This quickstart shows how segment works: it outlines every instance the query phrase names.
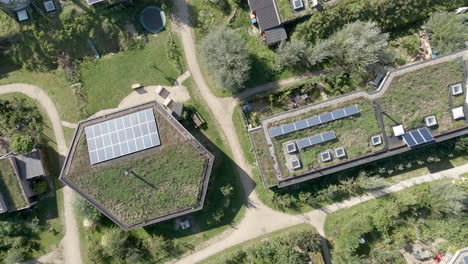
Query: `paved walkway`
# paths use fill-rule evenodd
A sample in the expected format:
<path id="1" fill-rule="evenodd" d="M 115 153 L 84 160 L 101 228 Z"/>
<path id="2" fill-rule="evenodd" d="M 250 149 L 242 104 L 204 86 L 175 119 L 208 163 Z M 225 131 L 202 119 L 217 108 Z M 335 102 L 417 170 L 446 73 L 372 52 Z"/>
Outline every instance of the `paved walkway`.
<path id="1" fill-rule="evenodd" d="M 0 94 L 15 93 L 21 93 L 37 101 L 42 109 L 47 115 L 49 120 L 51 121 L 57 145 L 57 151 L 61 157 L 60 161 L 62 162 L 68 151 L 62 128 L 62 122 L 54 103 L 47 94 L 39 87 L 27 84 L 17 83 L 19 84 L 13 84 L 0 86 Z M 71 189 L 67 187 L 63 187 L 64 197 L 64 212 L 65 234 L 61 243 L 63 247 L 63 256 L 67 264 L 82 264 L 79 237 L 76 220 L 73 211 L 72 207 L 73 193 Z"/>

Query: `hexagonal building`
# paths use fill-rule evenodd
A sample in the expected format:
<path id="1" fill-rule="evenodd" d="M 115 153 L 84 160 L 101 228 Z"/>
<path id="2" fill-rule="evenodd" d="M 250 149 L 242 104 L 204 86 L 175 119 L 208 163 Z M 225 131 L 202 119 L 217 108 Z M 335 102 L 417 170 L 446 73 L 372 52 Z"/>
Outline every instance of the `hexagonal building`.
<path id="1" fill-rule="evenodd" d="M 130 230 L 187 214 L 202 209 L 213 164 L 214 156 L 203 146 L 177 121 L 159 103 L 151 102 L 99 117 L 81 121 L 76 130 L 59 179 L 70 187 L 123 229 Z"/>

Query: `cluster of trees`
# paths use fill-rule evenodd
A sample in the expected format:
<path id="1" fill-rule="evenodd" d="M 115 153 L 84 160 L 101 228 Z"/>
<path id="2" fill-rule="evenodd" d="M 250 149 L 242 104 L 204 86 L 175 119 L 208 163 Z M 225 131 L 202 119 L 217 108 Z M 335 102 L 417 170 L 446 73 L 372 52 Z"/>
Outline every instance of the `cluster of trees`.
<path id="1" fill-rule="evenodd" d="M 202 41 L 200 45 L 200 51 L 202 56 L 213 79 L 222 90 L 235 91 L 243 89 L 250 72 L 250 60 L 245 41 L 242 37 L 230 28 L 218 28 L 218 29 L 209 33 Z"/>
<path id="2" fill-rule="evenodd" d="M 448 219 L 467 217 L 464 211 L 467 194 L 462 188 L 449 181 L 438 181 L 427 184 L 416 186 L 385 199 L 380 199 L 350 210 L 346 213 L 354 216 L 352 217 L 341 216 L 333 219 L 332 223 L 328 223 L 330 231 L 329 237 L 334 241 L 334 260 L 338 263 L 347 263 L 351 260 L 355 263 L 361 263 L 364 258 L 378 258 L 379 262 L 373 260 L 377 263 L 395 263 L 401 256 L 396 251 L 410 242 L 421 239 L 418 235 L 418 230 L 428 228 L 425 220 L 438 219 L 442 222 Z M 371 248 L 369 256 L 360 256 L 358 253 L 362 247 L 369 243 L 373 244 L 380 241 L 386 241 L 388 254 L 383 254 L 385 250 Z M 462 244 L 467 231 L 449 238 L 444 237 L 452 242 Z M 366 240 L 364 244 L 359 241 L 362 237 Z M 377 239 L 373 242 L 367 241 L 373 239 Z M 408 230 L 417 230 L 412 233 Z"/>
<path id="3" fill-rule="evenodd" d="M 10 138 L 10 144 L 12 151 L 20 153 L 25 153 L 31 150 L 35 143 L 39 143 L 42 141 L 43 137 L 41 133 L 43 121 L 40 113 L 36 106 L 30 104 L 24 99 L 15 97 L 11 99 L 0 99 L 0 136 Z"/>
<path id="4" fill-rule="evenodd" d="M 346 25 L 328 38 L 318 41 L 312 48 L 305 40 L 295 40 L 281 44 L 277 51 L 279 66 L 288 66 L 290 67 L 303 66 L 310 68 L 315 65 L 320 63 L 327 59 L 331 59 L 335 64 L 351 69 L 365 70 L 368 66 L 379 62 L 381 54 L 388 43 L 389 33 L 382 33 L 378 26 L 375 22 L 369 22 L 357 21 Z"/>
<path id="5" fill-rule="evenodd" d="M 47 71 L 55 68 L 59 66 L 63 68 L 66 75 L 72 81 L 76 81 L 77 75 L 77 69 L 76 65 L 83 57 L 92 55 L 87 46 L 86 42 L 87 38 L 96 38 L 101 40 L 101 43 L 105 44 L 98 47 L 100 53 L 114 52 L 141 47 L 143 44 L 142 40 L 138 40 L 133 38 L 130 33 L 121 29 L 126 18 L 117 16 L 122 8 L 117 6 L 109 9 L 83 13 L 75 10 L 65 13 L 60 16 L 61 23 L 56 23 L 51 27 L 50 22 L 42 21 L 41 18 L 30 26 L 23 29 L 17 34 L 12 37 L 12 46 L 4 52 L 16 64 L 27 70 L 42 71 Z"/>
<path id="6" fill-rule="evenodd" d="M 32 238 L 37 235 L 43 227 L 41 226 L 38 218 L 28 219 L 17 214 L 0 217 L 0 259 L 6 264 L 15 264 L 27 260 L 34 249 L 37 249 L 38 245 Z"/>
<path id="7" fill-rule="evenodd" d="M 448 159 L 458 156 L 463 156 L 468 154 L 468 136 L 464 136 L 459 138 L 434 145 L 407 153 L 395 156 L 360 167 L 360 171 L 356 170 L 345 171 L 337 174 L 333 177 L 325 177 L 312 182 L 303 184 L 300 189 L 291 190 L 283 189 L 277 191 L 268 199 L 268 203 L 280 210 L 297 210 L 305 206 L 310 206 L 315 208 L 336 202 L 339 202 L 354 196 L 360 195 L 372 190 L 383 188 L 388 186 L 388 182 L 384 178 L 423 167 L 429 167 L 441 162 L 447 162 Z"/>
<path id="8" fill-rule="evenodd" d="M 468 14 L 462 14 L 456 15 L 455 13 L 441 12 L 437 12 L 432 14 L 428 20 L 425 25 L 427 30 L 431 37 L 431 44 L 438 54 L 442 54 L 452 52 L 461 49 L 465 47 L 465 42 L 468 38 L 468 24 L 465 22 L 468 18 Z"/>
<path id="9" fill-rule="evenodd" d="M 152 235 L 146 238 L 141 238 L 135 235 L 131 232 L 127 232 L 123 231 L 119 228 L 106 228 L 104 231 L 102 236 L 99 241 L 91 241 L 89 248 L 88 256 L 91 263 L 99 264 L 104 263 L 131 263 L 135 264 L 156 263 L 161 263 L 168 259 L 179 255 L 187 250 L 186 246 L 176 240 L 170 240 L 158 235 Z"/>
<path id="10" fill-rule="evenodd" d="M 89 236 L 90 242 L 88 254 L 90 262 L 95 264 L 108 263 L 131 263 L 135 264 L 154 263 L 159 263 L 179 255 L 191 248 L 188 244 L 182 243 L 176 240 L 167 239 L 163 236 L 153 235 L 143 239 L 135 235 L 131 232 L 125 232 L 108 221 L 103 216 L 97 209 L 81 197 L 77 197 L 74 201 L 74 209 L 76 213 L 80 218 L 92 221 L 94 225 L 99 225 L 99 229 L 92 229 L 88 232 L 98 232 L 102 233 L 98 240 L 93 240 L 93 236 Z"/>
<path id="11" fill-rule="evenodd" d="M 228 254 L 218 261 L 218 263 L 226 264 L 233 263 L 286 263 L 290 264 L 309 263 L 316 263 L 314 258 L 316 255 L 320 255 L 320 248 L 321 250 L 319 235 L 311 230 L 302 230 L 298 231 L 288 232 L 264 242 L 257 243 L 253 245 Z"/>
<path id="12" fill-rule="evenodd" d="M 375 22 L 369 22 L 357 21 L 348 24 L 327 38 L 313 43 L 307 40 L 293 40 L 289 42 L 282 43 L 277 50 L 277 59 L 279 68 L 306 68 L 311 70 L 318 65 L 327 62 L 328 67 L 338 66 L 335 70 L 323 76 L 322 80 L 331 94 L 336 94 L 349 92 L 360 85 L 366 78 L 370 69 L 376 68 L 376 64 L 382 64 L 382 66 L 392 63 L 392 59 L 386 52 L 389 35 L 388 33 L 382 33 L 378 26 Z"/>
<path id="13" fill-rule="evenodd" d="M 359 0 L 344 0 L 338 2 L 333 8 L 326 9 L 322 12 L 317 13 L 305 22 L 297 26 L 293 37 L 310 41 L 314 43 L 322 39 L 326 39 L 340 28 L 344 26 L 345 24 L 359 20 L 366 21 L 375 21 L 384 32 L 394 32 L 396 33 L 415 24 L 420 23 L 427 19 L 432 12 L 439 10 L 451 10 L 464 5 L 464 0 L 443 1 L 435 0 L 418 1 L 418 0 L 401 1 L 381 0 L 377 1 Z"/>

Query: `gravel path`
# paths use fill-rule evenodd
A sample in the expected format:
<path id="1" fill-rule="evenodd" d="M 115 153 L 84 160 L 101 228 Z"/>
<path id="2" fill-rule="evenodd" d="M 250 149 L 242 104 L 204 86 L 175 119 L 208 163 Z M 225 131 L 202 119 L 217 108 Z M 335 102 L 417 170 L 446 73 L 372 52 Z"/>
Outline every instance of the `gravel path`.
<path id="1" fill-rule="evenodd" d="M 18 83 L 8 85 L 0 86 L 0 94 L 15 93 L 21 93 L 37 101 L 46 113 L 50 121 L 51 121 L 57 145 L 57 150 L 60 155 L 61 164 L 68 151 L 62 127 L 62 122 L 54 103 L 47 94 L 39 87 L 27 84 Z M 72 208 L 73 193 L 71 189 L 67 187 L 63 187 L 64 197 L 64 212 L 65 234 L 61 243 L 63 247 L 63 256 L 66 264 L 80 264 L 82 263 L 78 230 L 76 220 Z"/>

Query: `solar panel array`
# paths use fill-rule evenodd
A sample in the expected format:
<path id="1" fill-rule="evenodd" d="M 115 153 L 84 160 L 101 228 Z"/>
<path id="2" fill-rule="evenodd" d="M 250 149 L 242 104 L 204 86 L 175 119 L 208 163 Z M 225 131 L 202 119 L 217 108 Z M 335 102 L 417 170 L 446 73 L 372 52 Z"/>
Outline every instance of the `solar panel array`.
<path id="1" fill-rule="evenodd" d="M 133 113 L 96 124 L 85 127 L 85 132 L 87 141 L 89 156 L 91 164 L 95 164 L 136 152 L 160 145 L 160 141 L 157 127 L 152 108 Z"/>
<path id="2" fill-rule="evenodd" d="M 412 147 L 426 143 L 435 141 L 434 140 L 434 139 L 430 132 L 427 128 L 422 128 L 403 134 L 402 136 L 404 140 L 408 147 Z"/>
<path id="3" fill-rule="evenodd" d="M 328 131 L 321 134 L 319 134 L 300 140 L 296 142 L 297 145 L 299 149 L 302 149 L 315 145 L 328 141 L 335 139 L 336 139 L 336 136 L 334 131 Z"/>
<path id="4" fill-rule="evenodd" d="M 324 113 L 302 120 L 291 123 L 285 124 L 278 127 L 274 127 L 269 130 L 270 137 L 276 137 L 307 128 L 318 125 L 333 121 L 339 119 L 354 115 L 359 113 L 359 110 L 356 104 L 348 107 L 334 110 L 331 112 Z"/>

